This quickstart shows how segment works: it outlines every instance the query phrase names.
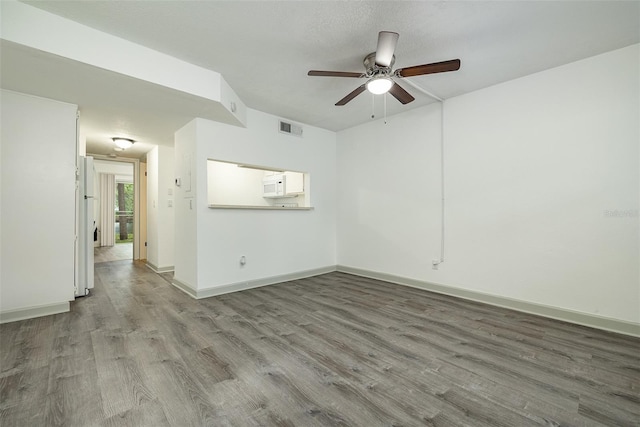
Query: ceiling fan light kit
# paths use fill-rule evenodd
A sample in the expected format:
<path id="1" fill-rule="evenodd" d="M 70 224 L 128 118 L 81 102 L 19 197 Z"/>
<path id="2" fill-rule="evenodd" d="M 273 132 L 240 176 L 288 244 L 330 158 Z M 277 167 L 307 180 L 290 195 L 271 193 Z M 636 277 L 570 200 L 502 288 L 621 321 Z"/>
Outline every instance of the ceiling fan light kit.
<path id="1" fill-rule="evenodd" d="M 366 83 L 366 87 L 369 92 L 376 95 L 383 94 L 389 91 L 394 84 L 392 80 L 386 76 L 382 75 L 373 78 Z"/>
<path id="2" fill-rule="evenodd" d="M 354 90 L 334 105 L 343 106 L 366 89 L 373 94 L 384 94 L 388 92 L 404 105 L 416 99 L 392 79 L 396 79 L 443 72 L 455 71 L 460 68 L 460 60 L 458 59 L 414 66 L 393 70 L 395 59 L 394 53 L 399 36 L 396 32 L 381 31 L 378 36 L 378 42 L 376 51 L 366 56 L 363 62 L 365 69 L 364 73 L 336 71 L 326 71 L 312 70 L 308 72 L 308 76 L 337 77 L 360 78 L 368 78 L 367 82 Z"/>

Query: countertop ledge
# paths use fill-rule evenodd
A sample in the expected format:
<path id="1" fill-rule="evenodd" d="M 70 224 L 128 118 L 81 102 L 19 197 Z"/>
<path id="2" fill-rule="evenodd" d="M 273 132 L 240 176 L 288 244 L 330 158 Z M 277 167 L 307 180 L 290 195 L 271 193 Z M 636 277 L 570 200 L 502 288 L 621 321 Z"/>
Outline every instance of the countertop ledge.
<path id="1" fill-rule="evenodd" d="M 304 210 L 306 211 L 315 209 L 312 207 L 297 207 L 275 206 L 267 206 L 233 205 L 225 205 L 211 204 L 207 206 L 211 209 L 233 209 L 256 210 Z"/>

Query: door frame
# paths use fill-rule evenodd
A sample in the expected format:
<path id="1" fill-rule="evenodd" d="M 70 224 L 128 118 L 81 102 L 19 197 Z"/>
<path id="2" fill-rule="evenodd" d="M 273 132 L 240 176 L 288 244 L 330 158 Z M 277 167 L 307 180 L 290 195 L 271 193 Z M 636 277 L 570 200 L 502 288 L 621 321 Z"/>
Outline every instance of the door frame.
<path id="1" fill-rule="evenodd" d="M 133 239 L 133 260 L 140 260 L 140 244 L 142 236 L 140 230 L 141 221 L 140 210 L 141 203 L 140 184 L 140 160 L 136 159 L 121 157 L 114 157 L 88 153 L 86 155 L 102 161 L 107 161 L 123 163 L 131 163 L 134 167 L 133 177 L 134 189 L 134 217 L 133 222 L 134 226 Z"/>

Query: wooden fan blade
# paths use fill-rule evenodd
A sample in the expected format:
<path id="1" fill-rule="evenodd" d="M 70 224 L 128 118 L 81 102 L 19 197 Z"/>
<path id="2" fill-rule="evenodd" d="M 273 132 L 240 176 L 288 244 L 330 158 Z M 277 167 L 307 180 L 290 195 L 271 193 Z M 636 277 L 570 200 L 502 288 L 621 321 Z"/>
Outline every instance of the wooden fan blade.
<path id="1" fill-rule="evenodd" d="M 460 68 L 460 59 L 451 60 L 435 63 L 414 66 L 400 69 L 396 70 L 396 74 L 401 77 L 409 77 L 421 75 L 437 73 L 444 72 L 455 71 Z"/>
<path id="2" fill-rule="evenodd" d="M 337 106 L 343 106 L 349 102 L 365 90 L 365 83 L 354 90 L 342 99 L 335 104 Z"/>
<path id="3" fill-rule="evenodd" d="M 400 102 L 404 104 L 410 103 L 416 99 L 404 89 L 395 82 L 389 91 L 389 93 L 393 96 Z"/>
<path id="4" fill-rule="evenodd" d="M 378 42 L 376 51 L 375 62 L 378 66 L 385 67 L 390 67 L 399 36 L 399 33 L 384 31 L 380 31 L 378 38 Z"/>
<path id="5" fill-rule="evenodd" d="M 350 72 L 332 71 L 324 71 L 312 70 L 308 72 L 308 76 L 312 76 L 335 77 L 356 77 L 354 78 L 364 77 L 363 73 Z"/>

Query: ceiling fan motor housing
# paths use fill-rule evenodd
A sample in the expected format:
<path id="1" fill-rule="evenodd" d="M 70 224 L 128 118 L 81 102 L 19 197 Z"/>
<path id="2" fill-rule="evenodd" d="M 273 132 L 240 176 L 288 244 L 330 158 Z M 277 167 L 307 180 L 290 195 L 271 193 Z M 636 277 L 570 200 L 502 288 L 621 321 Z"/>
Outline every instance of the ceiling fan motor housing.
<path id="1" fill-rule="evenodd" d="M 391 71 L 393 66 L 395 62 L 395 54 L 391 59 L 389 67 L 383 67 L 376 64 L 375 60 L 376 56 L 376 51 L 366 56 L 363 62 L 366 70 L 366 76 L 371 77 L 382 74 L 385 75 L 391 75 Z"/>

